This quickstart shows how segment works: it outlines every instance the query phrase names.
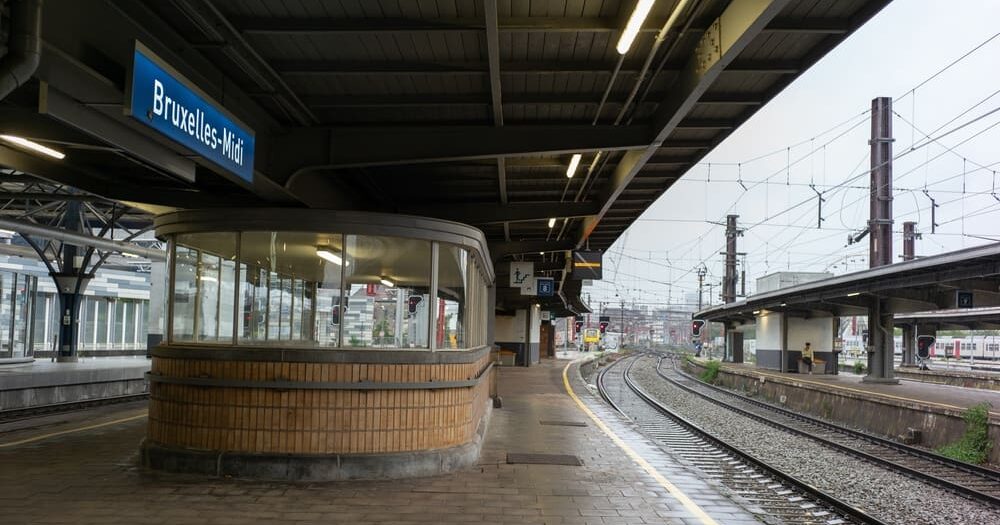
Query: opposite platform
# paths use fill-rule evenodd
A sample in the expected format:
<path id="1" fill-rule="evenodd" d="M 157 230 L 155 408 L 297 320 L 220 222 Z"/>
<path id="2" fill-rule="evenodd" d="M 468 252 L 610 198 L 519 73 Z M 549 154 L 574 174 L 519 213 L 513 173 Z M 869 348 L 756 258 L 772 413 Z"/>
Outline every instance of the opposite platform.
<path id="1" fill-rule="evenodd" d="M 721 488 L 702 480 L 698 472 L 677 464 L 590 393 L 578 376 L 568 374 L 582 403 L 604 420 L 610 431 L 650 465 L 656 476 L 640 467 L 565 392 L 562 370 L 567 361 L 546 361 L 534 368 L 502 368 L 500 386 L 504 407 L 494 411 L 479 465 L 450 475 L 406 480 L 309 483 L 268 483 L 149 472 L 138 469 L 137 446 L 145 430 L 141 418 L 9 447 L 0 446 L 0 500 L 5 506 L 5 523 L 135 523 L 158 524 L 193 523 L 358 523 L 595 524 L 696 523 L 749 524 L 758 520 Z M 509 453 L 575 455 L 583 462 L 582 466 L 507 463 Z M 656 479 L 661 476 L 669 481 L 669 489 Z M 27 439 L 24 431 L 16 439 Z"/>
<path id="2" fill-rule="evenodd" d="M 144 357 L 100 357 L 83 359 L 77 362 L 61 363 L 42 360 L 21 364 L 0 366 L 0 410 L 7 410 L 136 394 L 148 391 L 144 374 L 150 370 L 150 361 Z"/>

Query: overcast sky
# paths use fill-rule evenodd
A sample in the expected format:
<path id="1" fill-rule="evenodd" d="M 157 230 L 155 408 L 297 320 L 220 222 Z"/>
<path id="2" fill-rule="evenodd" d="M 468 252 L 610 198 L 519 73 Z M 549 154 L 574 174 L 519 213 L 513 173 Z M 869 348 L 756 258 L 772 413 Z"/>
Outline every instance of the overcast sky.
<path id="1" fill-rule="evenodd" d="M 981 237 L 1000 239 L 1000 193 L 992 195 L 1000 159 L 1000 110 L 939 139 L 931 141 L 1000 107 L 1000 36 L 919 88 L 913 89 L 956 59 L 1000 32 L 1000 2 L 993 0 L 896 0 L 799 78 L 676 183 L 605 254 L 604 279 L 587 288 L 594 309 L 603 301 L 665 306 L 667 302 L 682 303 L 697 287 L 695 268 L 704 263 L 708 271 L 706 282 L 714 285 L 712 302 L 719 303 L 725 228 L 711 222 L 724 222 L 727 213 L 739 214 L 739 224 L 748 230 L 739 240 L 738 251 L 747 253 L 747 292 L 752 293 L 757 277 L 783 270 L 843 273 L 867 268 L 868 240 L 848 246 L 847 235 L 865 228 L 868 217 L 867 171 L 869 162 L 870 107 L 873 97 L 889 96 L 894 98 L 894 155 L 919 147 L 894 162 L 894 254 L 902 254 L 902 221 L 917 221 L 916 255 L 931 255 L 991 242 Z M 824 194 L 822 229 L 816 229 L 818 199 L 810 184 Z M 930 200 L 923 189 L 940 205 L 936 211 L 937 233 L 931 234 Z"/>

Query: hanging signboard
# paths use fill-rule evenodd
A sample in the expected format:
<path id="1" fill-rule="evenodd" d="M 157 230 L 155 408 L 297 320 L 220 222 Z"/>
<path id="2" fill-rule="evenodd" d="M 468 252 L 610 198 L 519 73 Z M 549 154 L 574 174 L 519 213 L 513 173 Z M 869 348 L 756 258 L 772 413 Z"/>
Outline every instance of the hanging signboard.
<path id="1" fill-rule="evenodd" d="M 554 290 L 555 286 L 554 282 L 554 278 L 536 278 L 536 292 L 539 297 L 550 297 L 554 296 L 555 292 Z"/>
<path id="2" fill-rule="evenodd" d="M 512 262 L 510 265 L 510 277 L 509 286 L 513 288 L 522 288 L 529 287 L 534 288 L 535 279 L 534 274 L 534 267 L 533 262 Z"/>
<path id="3" fill-rule="evenodd" d="M 254 131 L 239 121 L 182 75 L 140 43 L 136 41 L 134 50 L 131 81 L 125 103 L 125 111 L 127 115 L 201 156 L 231 174 L 244 183 L 253 184 L 255 137 Z"/>
<path id="4" fill-rule="evenodd" d="M 520 288 L 520 295 L 525 296 L 533 296 L 537 295 L 537 291 L 536 287 L 537 279 L 533 278 L 528 278 L 525 282 Z"/>
<path id="5" fill-rule="evenodd" d="M 602 279 L 602 257 L 603 253 L 599 251 L 572 251 L 572 271 L 571 275 L 573 279 L 591 279 L 598 280 Z"/>

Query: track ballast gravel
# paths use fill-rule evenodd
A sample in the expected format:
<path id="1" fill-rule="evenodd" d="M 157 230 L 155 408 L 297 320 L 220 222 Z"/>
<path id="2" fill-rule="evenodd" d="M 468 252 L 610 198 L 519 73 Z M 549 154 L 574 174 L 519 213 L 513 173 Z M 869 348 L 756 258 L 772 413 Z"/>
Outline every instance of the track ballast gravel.
<path id="1" fill-rule="evenodd" d="M 645 391 L 672 409 L 723 440 L 820 489 L 857 506 L 888 522 L 906 524 L 978 525 L 1000 523 L 1000 509 L 944 492 L 940 489 L 825 447 L 819 444 L 746 418 L 669 384 L 656 374 L 656 358 L 643 358 L 632 370 L 632 377 Z M 671 367 L 665 362 L 663 371 L 669 373 Z"/>

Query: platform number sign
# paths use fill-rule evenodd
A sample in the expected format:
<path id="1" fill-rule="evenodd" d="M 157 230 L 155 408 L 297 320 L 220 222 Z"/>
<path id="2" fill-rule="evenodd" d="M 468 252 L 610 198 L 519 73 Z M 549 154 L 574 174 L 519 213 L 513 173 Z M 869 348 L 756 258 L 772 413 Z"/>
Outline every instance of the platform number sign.
<path id="1" fill-rule="evenodd" d="M 917 337 L 917 356 L 922 359 L 927 359 L 930 355 L 930 351 L 936 340 L 934 336 L 928 335 L 922 335 Z"/>
<path id="2" fill-rule="evenodd" d="M 538 296 L 543 297 L 549 297 L 554 296 L 555 292 L 554 290 L 555 286 L 553 278 L 536 278 L 536 292 Z"/>

